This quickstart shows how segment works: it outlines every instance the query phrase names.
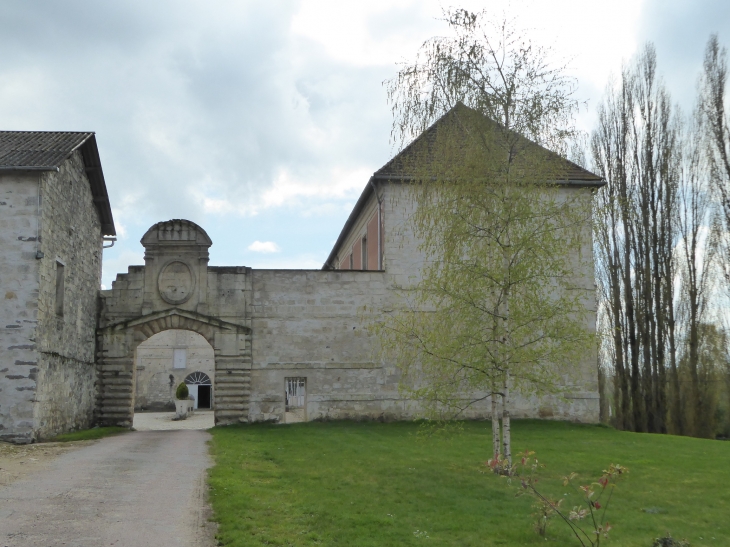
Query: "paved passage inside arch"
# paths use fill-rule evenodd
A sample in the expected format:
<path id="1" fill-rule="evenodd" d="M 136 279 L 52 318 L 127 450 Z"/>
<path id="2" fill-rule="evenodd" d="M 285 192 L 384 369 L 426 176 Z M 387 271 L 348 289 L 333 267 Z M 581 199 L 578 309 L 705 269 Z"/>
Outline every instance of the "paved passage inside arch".
<path id="1" fill-rule="evenodd" d="M 205 444 L 211 435 L 201 430 L 179 430 L 175 431 L 138 431 L 107 438 L 61 455 L 45 468 L 0 490 L 0 547 L 46 547 L 53 546 L 96 547 L 113 545 L 119 547 L 208 547 L 213 545 L 213 525 L 209 523 L 205 481 L 206 470 L 212 463 Z"/>

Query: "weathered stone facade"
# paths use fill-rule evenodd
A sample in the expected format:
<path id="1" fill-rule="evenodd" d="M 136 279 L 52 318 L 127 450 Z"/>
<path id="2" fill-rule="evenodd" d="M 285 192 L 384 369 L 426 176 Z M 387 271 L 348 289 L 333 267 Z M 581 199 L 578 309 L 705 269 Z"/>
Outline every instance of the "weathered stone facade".
<path id="1" fill-rule="evenodd" d="M 0 276 L 2 295 L 0 342 L 0 439 L 25 442 L 46 438 L 67 430 L 90 427 L 93 423 L 96 399 L 95 344 L 97 297 L 101 276 L 102 232 L 100 219 L 81 150 L 76 150 L 55 169 L 34 171 L 7 171 L 0 176 Z"/>
<path id="2" fill-rule="evenodd" d="M 0 136 L 0 312 L 0 439 L 26 442 L 94 424 L 131 426 L 135 409 L 168 407 L 175 386 L 194 370 L 206 374 L 212 386 L 203 391 L 213 404 L 216 424 L 255 421 L 285 421 L 295 408 L 297 419 L 410 419 L 419 415 L 419 401 L 404 399 L 398 391 L 400 376 L 397 364 L 383 361 L 378 352 L 378 339 L 368 327 L 402 304 L 402 289 L 418 282 L 425 262 L 408 222 L 414 210 L 408 180 L 380 169 L 366 186 L 322 270 L 255 270 L 245 267 L 209 267 L 210 238 L 201 227 L 184 219 L 157 223 L 144 234 L 145 266 L 131 266 L 106 290 L 100 291 L 102 236 L 115 234 L 93 134 L 64 134 L 73 146 L 64 151 L 48 148 L 58 161 L 2 171 L 3 140 Z M 594 422 L 598 420 L 598 397 L 595 355 L 587 355 L 564 380 L 564 397 L 514 397 L 511 412 L 514 417 L 540 417 Z M 575 287 L 583 291 L 588 317 L 586 328 L 594 330 L 596 310 L 592 263 L 575 269 Z M 561 191 L 589 202 L 601 179 L 578 168 Z M 173 365 L 174 349 L 195 347 L 195 356 L 184 370 Z M 491 403 L 486 399 L 470 408 L 467 418 L 487 418 Z M 589 222 L 586 223 L 584 256 L 593 255 Z"/>
<path id="3" fill-rule="evenodd" d="M 216 423 L 223 424 L 238 421 L 284 421 L 287 378 L 305 380 L 304 419 L 410 419 L 419 415 L 419 402 L 403 399 L 398 390 L 400 376 L 396 365 L 379 359 L 377 338 L 366 327 L 400 302 L 399 288 L 417 282 L 424 260 L 407 229 L 409 212 L 407 186 L 394 184 L 382 186 L 383 271 L 317 270 L 257 270 L 235 267 L 207 267 L 208 240 L 203 229 L 186 220 L 174 220 L 154 225 L 144 237 L 146 265 L 130 267 L 127 274 L 118 275 L 111 291 L 102 291 L 103 304 L 99 334 L 103 357 L 98 367 L 102 384 L 100 415 L 103 423 L 130 424 L 135 401 L 133 354 L 139 343 L 166 329 L 187 329 L 200 333 L 214 346 L 216 379 L 214 392 Z M 515 397 L 512 413 L 516 417 L 546 417 L 596 422 L 598 409 L 595 356 L 587 355 L 572 378 L 565 378 L 564 398 Z M 595 311 L 592 278 L 587 271 L 581 278 L 589 309 Z M 490 412 L 488 400 L 471 407 L 466 418 L 486 418 Z M 372 218 L 375 197 L 362 214 Z M 185 263 L 169 275 L 167 265 Z M 580 190 L 587 201 L 592 199 L 589 190 Z"/>

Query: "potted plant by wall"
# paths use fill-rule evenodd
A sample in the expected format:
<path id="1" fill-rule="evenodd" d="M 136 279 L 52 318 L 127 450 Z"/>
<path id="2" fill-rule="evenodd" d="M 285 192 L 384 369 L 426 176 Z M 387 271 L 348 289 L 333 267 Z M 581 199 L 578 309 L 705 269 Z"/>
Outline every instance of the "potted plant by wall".
<path id="1" fill-rule="evenodd" d="M 189 405 L 189 391 L 187 385 L 183 382 L 177 386 L 175 395 L 176 401 L 176 419 L 185 419 L 187 416 Z"/>

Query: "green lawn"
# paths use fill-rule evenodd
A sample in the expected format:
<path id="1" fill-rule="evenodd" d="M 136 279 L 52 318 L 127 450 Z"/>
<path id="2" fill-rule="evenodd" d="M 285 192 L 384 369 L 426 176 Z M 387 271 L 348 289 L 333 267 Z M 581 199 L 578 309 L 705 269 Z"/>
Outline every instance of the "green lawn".
<path id="1" fill-rule="evenodd" d="M 129 428 L 110 426 L 112 427 L 97 427 L 89 429 L 76 431 L 59 435 L 53 438 L 48 440 L 48 442 L 69 442 L 87 440 L 94 440 L 113 435 L 129 432 Z"/>
<path id="2" fill-rule="evenodd" d="M 269 545 L 405 546 L 410 545 L 481 546 L 502 545 L 574 545 L 566 527 L 555 519 L 545 541 L 532 530 L 531 499 L 514 497 L 515 486 L 485 470 L 484 462 L 490 457 L 491 430 L 489 422 L 467 422 L 460 433 L 427 437 L 419 434 L 418 424 L 333 422 L 290 425 L 250 425 L 213 428 L 212 452 L 217 463 L 210 473 L 211 496 L 222 546 Z M 615 527 L 606 545 L 651 547 L 653 538 L 670 531 L 675 538 L 687 538 L 693 546 L 730 546 L 730 442 L 620 432 L 604 427 L 532 420 L 513 422 L 513 451 L 532 449 L 546 466 L 541 483 L 556 498 L 566 492 L 560 478 L 572 471 L 594 480 L 609 463 L 619 463 L 630 468 L 630 473 L 618 486 L 607 518 Z"/>

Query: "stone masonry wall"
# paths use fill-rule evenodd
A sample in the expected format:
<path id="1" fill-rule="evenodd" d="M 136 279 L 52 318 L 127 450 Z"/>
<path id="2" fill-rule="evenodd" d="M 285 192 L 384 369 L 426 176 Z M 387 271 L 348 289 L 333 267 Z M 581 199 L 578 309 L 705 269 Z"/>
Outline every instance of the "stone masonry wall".
<path id="1" fill-rule="evenodd" d="M 420 273 L 426 265 L 425 258 L 418 247 L 418 240 L 414 235 L 409 224 L 409 219 L 414 210 L 414 204 L 410 197 L 407 184 L 383 184 L 383 189 L 384 254 L 383 261 L 388 283 L 391 288 L 412 286 L 420 281 Z M 512 415 L 516 417 L 567 419 L 588 422 L 597 422 L 599 401 L 595 352 L 589 352 L 581 362 L 576 364 L 573 375 L 564 378 L 563 384 L 566 389 L 556 397 L 543 397 L 539 399 L 528 393 L 513 398 Z M 589 312 L 586 327 L 595 331 L 595 316 L 596 306 L 590 223 L 587 223 L 583 253 L 584 263 L 576 278 L 576 285 L 585 291 L 585 306 Z M 484 417 L 489 414 L 491 403 L 488 399 L 481 404 L 473 406 L 467 417 Z M 580 192 L 581 199 L 590 204 L 592 197 L 591 189 L 564 188 L 560 191 L 567 196 Z M 389 300 L 391 307 L 397 308 L 401 301 L 398 290 L 394 290 Z"/>
<path id="2" fill-rule="evenodd" d="M 377 340 L 363 328 L 382 307 L 387 298 L 384 273 L 375 272 L 277 270 L 252 270 L 252 355 L 250 420 L 283 420 L 285 408 L 285 379 L 289 377 L 306 377 L 306 419 L 403 417 L 403 403 L 398 394 L 396 368 L 380 363 L 377 356 Z"/>
<path id="3" fill-rule="evenodd" d="M 0 247 L 3 251 L 0 255 L 0 441 L 27 442 L 33 438 L 33 409 L 38 368 L 36 342 L 37 305 L 40 261 L 36 260 L 38 219 L 38 192 L 40 173 L 0 173 Z"/>
<path id="4" fill-rule="evenodd" d="M 36 341 L 39 353 L 38 364 L 38 382 L 34 412 L 35 434 L 42 439 L 65 431 L 92 426 L 95 400 L 95 338 L 97 311 L 97 296 L 101 280 L 102 235 L 100 223 L 81 154 L 77 150 L 61 167 L 59 172 L 43 174 L 41 214 L 41 249 L 45 256 L 40 261 L 40 279 L 38 301 L 38 326 Z M 62 316 L 56 312 L 56 270 L 59 263 L 64 264 L 64 291 Z"/>

